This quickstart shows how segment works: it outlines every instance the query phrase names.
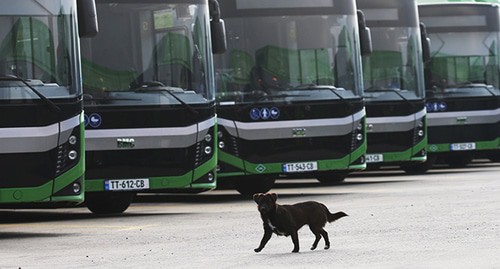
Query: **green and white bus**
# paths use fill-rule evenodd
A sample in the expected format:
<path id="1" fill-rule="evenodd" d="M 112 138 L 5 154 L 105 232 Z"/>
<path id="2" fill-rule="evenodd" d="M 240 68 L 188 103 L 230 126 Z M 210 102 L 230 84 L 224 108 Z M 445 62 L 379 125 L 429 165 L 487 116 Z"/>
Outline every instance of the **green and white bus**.
<path id="1" fill-rule="evenodd" d="M 429 163 L 434 162 L 437 158 L 451 166 L 466 166 L 474 156 L 480 154 L 498 160 L 500 145 L 500 51 L 499 47 L 500 37 L 500 9 L 498 4 L 488 3 L 442 3 L 438 4 L 419 4 L 420 19 L 425 25 L 432 41 L 431 54 L 431 60 L 426 66 L 426 93 L 428 117 L 428 145 Z"/>
<path id="2" fill-rule="evenodd" d="M 351 170 L 364 170 L 366 145 L 365 132 L 365 112 L 362 96 L 361 57 L 357 10 L 355 1 L 337 0 L 220 0 L 222 12 L 226 18 L 228 51 L 215 59 L 217 86 L 216 92 L 218 121 L 218 181 L 231 184 L 237 190 L 244 195 L 270 190 L 278 177 L 312 177 L 324 182 L 341 182 Z M 369 37 L 368 28 L 361 27 L 363 40 Z M 369 51 L 369 44 L 365 46 Z"/>
<path id="3" fill-rule="evenodd" d="M 369 167 L 377 167 L 391 165 L 397 165 L 407 170 L 411 168 L 414 163 L 420 163 L 426 161 L 426 153 L 427 139 L 425 96 L 423 61 L 423 48 L 429 48 L 428 43 L 422 46 L 422 42 L 429 42 L 426 38 L 421 39 L 421 34 L 416 0 L 357 0 L 358 8 L 364 12 L 367 24 L 372 34 L 373 53 L 363 57 L 364 94 L 367 117 L 366 124 L 368 145 L 367 150 L 366 160 Z"/>
<path id="4" fill-rule="evenodd" d="M 178 190 L 196 192 L 216 188 L 216 123 L 212 50 L 216 52 L 224 50 L 223 22 L 220 18 L 217 1 L 209 0 L 96 0 L 99 19 L 100 34 L 91 40 L 82 39 L 82 63 L 86 133 L 86 205 L 93 213 L 118 213 L 126 210 L 137 192 L 158 192 Z"/>
<path id="5" fill-rule="evenodd" d="M 80 63 L 79 36 L 92 36 L 98 31 L 93 0 L 24 0 L 8 1 L 2 0 L 0 4 L 0 197 L 0 207 L 9 208 L 54 207 L 76 205 L 84 201 L 84 139 L 81 74 Z"/>

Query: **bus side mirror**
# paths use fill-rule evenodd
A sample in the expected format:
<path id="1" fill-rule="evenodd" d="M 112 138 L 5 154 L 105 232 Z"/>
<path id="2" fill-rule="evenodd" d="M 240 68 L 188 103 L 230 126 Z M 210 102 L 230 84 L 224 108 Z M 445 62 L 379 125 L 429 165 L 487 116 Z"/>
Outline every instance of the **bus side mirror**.
<path id="1" fill-rule="evenodd" d="M 212 43 L 212 52 L 215 54 L 220 54 L 225 52 L 227 48 L 226 37 L 225 26 L 224 22 L 221 18 L 219 21 L 211 21 L 210 24 Z"/>
<path id="2" fill-rule="evenodd" d="M 210 0 L 209 7 L 211 20 L 210 21 L 211 38 L 212 46 L 212 53 L 217 54 L 221 54 L 225 52 L 227 48 L 226 34 L 224 21 L 220 18 L 220 9 L 219 4 L 217 0 Z"/>
<path id="3" fill-rule="evenodd" d="M 428 63 L 431 59 L 431 41 L 427 34 L 426 27 L 424 23 L 420 23 L 421 42 L 422 44 L 422 55 L 424 63 Z"/>
<path id="4" fill-rule="evenodd" d="M 367 55 L 371 54 L 373 50 L 370 30 L 366 25 L 364 14 L 361 10 L 358 10 L 357 13 L 358 21 L 359 35 L 360 43 L 361 55 Z"/>
<path id="5" fill-rule="evenodd" d="M 83 38 L 88 37 L 94 37 L 98 32 L 98 23 L 96 7 L 95 0 L 77 0 L 77 8 L 78 22 L 79 36 Z"/>

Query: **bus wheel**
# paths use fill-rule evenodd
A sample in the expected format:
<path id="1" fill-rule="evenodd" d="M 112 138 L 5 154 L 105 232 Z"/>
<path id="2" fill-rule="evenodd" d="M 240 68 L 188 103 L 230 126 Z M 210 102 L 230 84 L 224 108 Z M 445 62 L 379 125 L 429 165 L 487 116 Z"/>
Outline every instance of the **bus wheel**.
<path id="1" fill-rule="evenodd" d="M 437 156 L 433 155 L 428 155 L 426 161 L 424 162 L 414 162 L 407 164 L 405 164 L 401 165 L 401 169 L 405 171 L 407 174 L 414 175 L 423 174 L 425 173 L 432 168 L 435 163 L 437 159 Z"/>
<path id="2" fill-rule="evenodd" d="M 113 214 L 122 213 L 128 208 L 132 201 L 136 193 L 128 192 L 118 192 L 114 193 L 106 192 L 90 192 L 85 194 L 85 202 L 87 207 L 92 213 L 97 214 Z"/>
<path id="3" fill-rule="evenodd" d="M 329 185 L 342 183 L 348 175 L 350 173 L 347 171 L 337 171 L 333 172 L 321 173 L 316 176 L 317 179 L 320 183 Z"/>
<path id="4" fill-rule="evenodd" d="M 235 179 L 233 185 L 234 187 L 240 194 L 248 196 L 257 193 L 265 193 L 269 191 L 274 185 L 275 181 L 275 175 L 268 175 L 264 176 L 260 175 L 261 176 L 247 176 Z"/>
<path id="5" fill-rule="evenodd" d="M 495 162 L 500 162 L 500 154 L 498 153 L 494 154 L 490 154 L 488 157 L 489 160 L 490 158 L 490 161 Z"/>
<path id="6" fill-rule="evenodd" d="M 464 154 L 460 154 L 446 157 L 445 161 L 450 167 L 455 168 L 461 168 L 465 167 L 472 161 L 473 157 L 474 157 L 472 153 L 462 153 Z"/>

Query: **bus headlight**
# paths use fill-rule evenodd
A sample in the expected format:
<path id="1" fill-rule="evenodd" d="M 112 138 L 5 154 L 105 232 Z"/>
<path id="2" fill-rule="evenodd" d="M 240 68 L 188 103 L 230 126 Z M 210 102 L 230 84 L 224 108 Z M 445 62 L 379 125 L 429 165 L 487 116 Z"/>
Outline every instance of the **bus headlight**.
<path id="1" fill-rule="evenodd" d="M 413 144 L 415 145 L 417 144 L 425 138 L 427 134 L 426 133 L 426 120 L 425 115 L 424 117 L 418 120 L 415 127 L 413 137 Z"/>
<path id="2" fill-rule="evenodd" d="M 201 138 L 196 144 L 195 153 L 194 166 L 197 167 L 211 159 L 214 155 L 214 147 L 216 147 L 216 143 L 217 139 L 215 131 L 215 126 L 211 126 L 204 134 L 199 134 Z"/>
<path id="3" fill-rule="evenodd" d="M 213 173 L 208 173 L 207 175 L 207 179 L 209 182 L 213 182 L 214 178 L 215 178 Z"/>
<path id="4" fill-rule="evenodd" d="M 76 195 L 77 194 L 81 192 L 81 186 L 79 182 L 75 182 L 74 184 L 73 182 L 73 191 Z"/>
<path id="5" fill-rule="evenodd" d="M 71 150 L 70 152 L 69 150 L 68 157 L 70 160 L 75 160 L 78 156 L 78 154 L 76 150 Z"/>
<path id="6" fill-rule="evenodd" d="M 75 145 L 77 143 L 77 139 L 76 136 L 72 135 L 71 135 L 68 140 L 69 144 L 71 145 Z"/>
<path id="7" fill-rule="evenodd" d="M 364 143 L 365 139 L 364 135 L 365 133 L 365 118 L 363 118 L 358 122 L 353 124 L 353 127 L 351 141 L 351 151 L 353 151 L 358 148 Z"/>
<path id="8" fill-rule="evenodd" d="M 359 122 L 356 128 L 358 131 L 362 131 L 363 129 L 363 122 Z"/>
<path id="9" fill-rule="evenodd" d="M 206 142 L 208 142 L 212 141 L 212 135 L 210 134 L 206 134 L 204 138 Z"/>
<path id="10" fill-rule="evenodd" d="M 221 150 L 222 149 L 225 147 L 225 143 L 223 141 L 219 141 L 218 146 Z"/>

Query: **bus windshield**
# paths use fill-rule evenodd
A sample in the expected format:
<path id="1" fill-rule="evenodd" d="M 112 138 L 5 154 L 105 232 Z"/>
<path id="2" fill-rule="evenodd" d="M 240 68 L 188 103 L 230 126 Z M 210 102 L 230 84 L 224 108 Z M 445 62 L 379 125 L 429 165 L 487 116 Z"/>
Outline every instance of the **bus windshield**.
<path id="1" fill-rule="evenodd" d="M 227 35 L 228 49 L 226 53 L 216 57 L 217 100 L 220 104 L 229 103 L 251 103 L 261 100 L 271 100 L 265 96 L 272 96 L 272 101 L 300 101 L 356 98 L 363 93 L 360 84 L 361 78 L 357 69 L 359 65 L 359 51 L 356 47 L 358 42 L 356 28 L 357 22 L 355 16 L 339 14 L 321 15 L 298 15 L 280 14 L 275 16 L 261 16 L 261 15 L 225 18 Z M 270 9 L 267 13 L 275 11 Z"/>
<path id="2" fill-rule="evenodd" d="M 369 99 L 385 100 L 396 99 L 421 99 L 424 95 L 424 87 L 422 70 L 421 48 L 418 28 L 414 27 L 370 27 L 372 36 L 373 52 L 368 55 L 363 57 L 363 67 L 364 85 L 365 89 L 364 96 Z"/>
<path id="3" fill-rule="evenodd" d="M 500 78 L 499 65 L 500 61 L 499 54 L 500 31 L 467 31 L 465 27 L 456 27 L 452 29 L 451 25 L 461 25 L 465 19 L 467 22 L 467 16 L 457 16 L 455 17 L 450 17 L 445 20 L 435 17 L 422 17 L 423 20 L 427 25 L 429 36 L 432 40 L 431 45 L 432 60 L 427 67 L 427 74 L 428 78 L 427 93 L 429 97 L 440 95 L 463 97 L 472 96 L 484 96 L 499 95 Z M 435 27 L 442 27 L 438 31 L 434 31 Z M 481 17 L 475 16 L 477 22 Z M 450 29 L 450 31 L 444 31 L 443 29 Z M 453 23 L 454 18 L 457 21 Z M 485 18 L 482 21 L 486 22 Z"/>
<path id="4" fill-rule="evenodd" d="M 73 1 L 65 0 L 56 1 L 52 0 L 11 0 L 8 5 L 4 5 L 0 11 L 0 76 L 8 79 L 2 79 L 0 86 L 0 100 L 16 100 L 39 99 L 40 97 L 32 92 L 28 86 L 18 81 L 25 81 L 38 92 L 49 99 L 74 97 L 82 93 L 75 80 L 76 76 L 75 52 L 72 48 L 76 38 L 76 27 L 72 19 L 75 15 Z"/>
<path id="5" fill-rule="evenodd" d="M 118 1 L 101 1 L 97 3 L 97 11 L 99 15 L 99 25 L 101 34 L 91 39 L 82 39 L 82 69 L 84 85 L 84 97 L 85 105 L 118 106 L 202 104 L 214 103 L 213 75 L 210 69 L 211 63 L 211 46 L 207 41 L 209 37 L 207 26 L 209 19 L 207 1 L 184 1 L 178 4 L 168 4 L 169 1 L 160 1 L 156 0 L 140 1 L 116 0 Z"/>

